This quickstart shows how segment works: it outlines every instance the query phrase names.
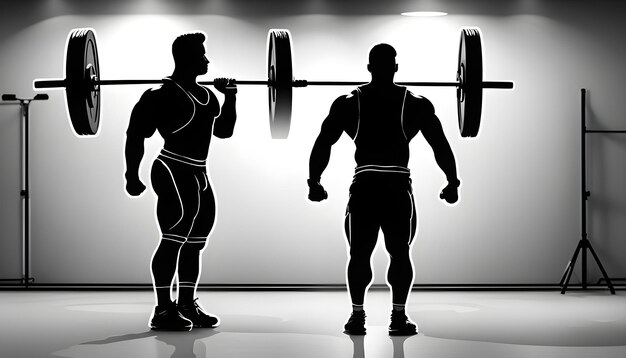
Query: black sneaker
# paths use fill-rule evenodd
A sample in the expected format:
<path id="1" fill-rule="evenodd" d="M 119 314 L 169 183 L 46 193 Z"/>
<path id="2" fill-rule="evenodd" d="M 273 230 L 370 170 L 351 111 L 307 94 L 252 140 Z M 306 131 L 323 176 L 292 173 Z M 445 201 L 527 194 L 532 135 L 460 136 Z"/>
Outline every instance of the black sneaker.
<path id="1" fill-rule="evenodd" d="M 156 306 L 155 308 L 149 325 L 152 330 L 177 331 L 190 331 L 194 324 L 180 314 L 175 304 L 171 303 L 170 305 L 162 306 Z"/>
<path id="2" fill-rule="evenodd" d="M 213 328 L 218 326 L 220 322 L 219 318 L 211 315 L 205 312 L 200 306 L 197 302 L 198 298 L 195 298 L 192 304 L 178 304 L 178 310 L 182 315 L 193 323 L 193 327 L 202 328 Z"/>
<path id="3" fill-rule="evenodd" d="M 418 333 L 417 329 L 417 325 L 409 320 L 404 310 L 400 311 L 392 310 L 391 317 L 391 322 L 389 328 L 389 335 L 394 336 L 400 336 L 415 335 Z"/>
<path id="4" fill-rule="evenodd" d="M 351 335 L 366 335 L 365 320 L 366 316 L 364 311 L 353 311 L 348 321 L 344 327 L 344 333 Z"/>

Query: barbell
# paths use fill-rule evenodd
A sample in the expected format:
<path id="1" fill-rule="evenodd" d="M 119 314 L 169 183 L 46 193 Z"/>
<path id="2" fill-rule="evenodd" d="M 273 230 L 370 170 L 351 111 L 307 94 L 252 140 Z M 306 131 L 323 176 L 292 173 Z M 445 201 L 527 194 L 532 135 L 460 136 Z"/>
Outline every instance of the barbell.
<path id="1" fill-rule="evenodd" d="M 121 85 L 157 84 L 164 83 L 162 79 L 135 80 L 131 79 L 105 80 L 100 78 L 100 70 L 95 30 L 87 28 L 79 28 L 71 31 L 67 39 L 65 73 L 65 79 L 43 79 L 34 81 L 34 88 L 65 88 L 67 108 L 72 126 L 76 134 L 83 136 L 95 135 L 98 131 L 100 122 L 100 86 Z M 294 80 L 292 60 L 292 40 L 289 30 L 273 29 L 268 32 L 267 49 L 267 80 L 235 80 L 236 85 L 263 85 L 268 87 L 269 121 L 272 138 L 287 138 L 291 124 L 292 92 L 294 87 L 319 86 L 347 86 L 364 84 L 369 81 L 316 81 Z M 476 137 L 479 131 L 481 120 L 483 89 L 513 89 L 513 82 L 501 81 L 483 81 L 482 76 L 483 67 L 480 31 L 476 28 L 465 28 L 461 30 L 456 81 L 448 82 L 395 82 L 401 86 L 456 87 L 458 121 L 461 137 Z M 198 81 L 203 85 L 212 85 L 214 81 Z"/>

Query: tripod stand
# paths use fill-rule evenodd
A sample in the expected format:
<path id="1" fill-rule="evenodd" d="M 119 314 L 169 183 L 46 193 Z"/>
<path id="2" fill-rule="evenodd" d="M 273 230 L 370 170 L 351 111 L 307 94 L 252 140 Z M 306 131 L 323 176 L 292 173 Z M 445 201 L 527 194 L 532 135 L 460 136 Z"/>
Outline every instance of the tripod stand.
<path id="1" fill-rule="evenodd" d="M 591 133 L 626 133 L 626 131 L 620 130 L 588 130 L 586 127 L 586 90 L 581 88 L 581 184 L 581 205 L 582 209 L 581 216 L 582 220 L 581 233 L 581 239 L 578 244 L 572 257 L 568 264 L 559 284 L 562 287 L 561 294 L 564 294 L 567 289 L 572 274 L 579 254 L 581 255 L 582 288 L 587 290 L 587 249 L 591 253 L 596 262 L 611 293 L 615 295 L 615 290 L 613 285 L 590 242 L 588 239 L 587 228 L 587 203 L 590 193 L 587 189 L 586 180 L 586 134 Z"/>
<path id="2" fill-rule="evenodd" d="M 33 98 L 19 98 L 12 94 L 2 94 L 2 101 L 17 101 L 21 107 L 22 120 L 23 124 L 23 146 L 22 155 L 23 177 L 23 186 L 20 191 L 20 195 L 23 200 L 23 216 L 22 223 L 23 227 L 22 232 L 23 247 L 22 251 L 23 261 L 23 265 L 22 278 L 16 279 L 0 279 L 0 281 L 17 281 L 24 284 L 25 288 L 28 288 L 29 284 L 34 282 L 34 278 L 30 276 L 30 215 L 29 170 L 29 106 L 33 100 L 48 100 L 48 94 L 38 94 Z"/>

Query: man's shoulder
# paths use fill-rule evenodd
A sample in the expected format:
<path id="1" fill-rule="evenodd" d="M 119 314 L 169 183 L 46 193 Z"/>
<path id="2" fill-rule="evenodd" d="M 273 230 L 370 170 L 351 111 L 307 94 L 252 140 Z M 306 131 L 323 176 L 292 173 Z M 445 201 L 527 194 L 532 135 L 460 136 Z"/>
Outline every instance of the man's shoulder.
<path id="1" fill-rule="evenodd" d="M 342 109 L 351 104 L 356 103 L 357 99 L 356 94 L 356 90 L 348 94 L 342 95 L 336 98 L 333 103 L 333 108 Z"/>
<path id="2" fill-rule="evenodd" d="M 431 103 L 429 99 L 421 95 L 416 94 L 409 90 L 407 90 L 407 99 L 408 99 L 417 103 Z"/>
<path id="3" fill-rule="evenodd" d="M 150 88 L 144 91 L 141 97 L 140 101 L 145 102 L 159 102 L 170 98 L 178 92 L 177 88 L 173 85 L 166 81 L 160 85 Z"/>
<path id="4" fill-rule="evenodd" d="M 423 111 L 434 112 L 434 107 L 431 101 L 427 98 L 421 95 L 417 95 L 412 92 L 408 90 L 407 89 L 407 94 L 406 99 L 409 105 L 416 107 Z"/>

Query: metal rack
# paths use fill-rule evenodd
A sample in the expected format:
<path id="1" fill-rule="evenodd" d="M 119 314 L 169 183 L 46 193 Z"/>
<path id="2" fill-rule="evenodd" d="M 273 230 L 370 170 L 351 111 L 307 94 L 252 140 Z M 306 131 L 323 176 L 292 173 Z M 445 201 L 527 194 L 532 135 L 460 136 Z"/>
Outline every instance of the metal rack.
<path id="1" fill-rule="evenodd" d="M 2 94 L 2 100 L 9 102 L 16 102 L 21 106 L 22 122 L 22 166 L 23 170 L 22 177 L 23 186 L 20 191 L 20 195 L 23 201 L 22 238 L 23 242 L 22 255 L 23 260 L 22 277 L 14 279 L 0 279 L 0 281 L 16 281 L 28 288 L 30 284 L 34 282 L 34 278 L 30 276 L 30 192 L 29 183 L 30 179 L 29 164 L 29 107 L 32 101 L 43 100 L 48 100 L 48 94 L 38 94 L 32 98 L 19 98 L 14 94 Z"/>
<path id="2" fill-rule="evenodd" d="M 560 294 L 564 294 L 568 287 L 577 259 L 580 253 L 581 259 L 582 289 L 587 289 L 588 285 L 587 280 L 587 249 L 591 253 L 596 262 L 611 293 L 615 295 L 615 290 L 611 280 L 608 276 L 600 260 L 588 239 L 587 226 L 587 201 L 591 194 L 587 189 L 586 174 L 586 135 L 592 133 L 626 133 L 626 130 L 589 130 L 586 126 L 586 88 L 581 89 L 581 222 L 581 238 L 576 248 L 572 257 L 567 266 L 559 284 L 562 288 Z"/>

